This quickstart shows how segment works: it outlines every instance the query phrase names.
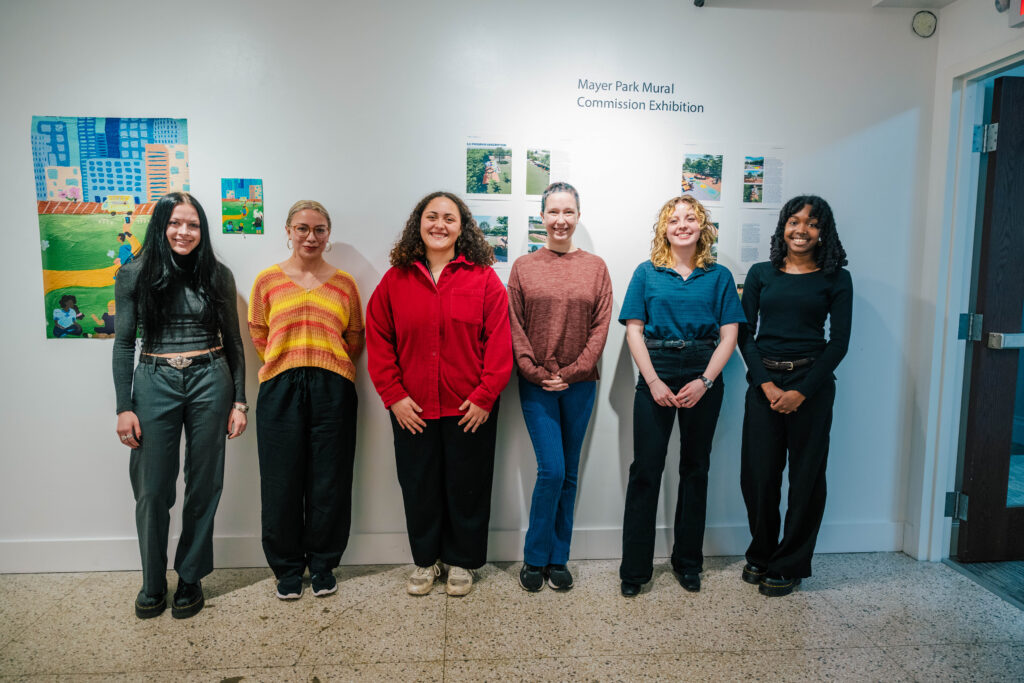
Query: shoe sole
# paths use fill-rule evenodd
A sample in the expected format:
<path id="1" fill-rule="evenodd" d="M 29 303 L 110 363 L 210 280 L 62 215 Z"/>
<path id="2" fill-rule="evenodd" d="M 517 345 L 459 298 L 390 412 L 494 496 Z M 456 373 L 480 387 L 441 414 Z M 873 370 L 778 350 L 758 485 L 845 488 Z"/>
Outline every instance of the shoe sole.
<path id="1" fill-rule="evenodd" d="M 768 597 L 782 597 L 793 593 L 800 584 L 800 580 L 798 579 L 783 586 L 770 586 L 763 583 L 759 584 L 759 593 Z"/>
<path id="2" fill-rule="evenodd" d="M 146 619 L 158 617 L 165 611 L 167 604 L 165 598 L 160 604 L 149 607 L 144 607 L 135 602 L 135 615 L 140 619 Z"/>
<path id="3" fill-rule="evenodd" d="M 322 597 L 336 593 L 338 589 L 337 584 L 331 588 L 311 591 L 315 597 Z"/>
<path id="4" fill-rule="evenodd" d="M 563 586 L 559 586 L 552 582 L 550 578 L 547 581 L 547 585 L 553 590 L 560 592 L 568 591 L 572 589 L 574 585 L 573 583 Z"/>
<path id="5" fill-rule="evenodd" d="M 172 605 L 172 617 L 176 619 L 182 619 L 189 618 L 197 614 L 204 608 L 205 600 L 203 596 L 200 596 L 199 600 L 189 605 L 181 607 L 175 606 Z"/>
<path id="6" fill-rule="evenodd" d="M 447 585 L 445 590 L 447 595 L 454 597 L 462 597 L 469 594 L 473 588 L 472 584 L 465 588 L 459 587 L 455 587 Z"/>
<path id="7" fill-rule="evenodd" d="M 279 592 L 275 592 L 276 597 L 281 600 L 286 601 L 297 600 L 301 598 L 302 594 L 301 591 L 297 593 L 293 593 L 283 594 Z"/>
<path id="8" fill-rule="evenodd" d="M 524 591 L 531 592 L 536 593 L 534 592 L 539 592 L 543 589 L 544 585 L 543 581 L 539 586 L 535 587 L 530 587 L 526 585 L 520 579 L 519 584 Z"/>
<path id="9" fill-rule="evenodd" d="M 742 580 L 748 584 L 759 585 L 767 572 L 756 573 L 748 571 L 746 568 L 742 572 Z"/>

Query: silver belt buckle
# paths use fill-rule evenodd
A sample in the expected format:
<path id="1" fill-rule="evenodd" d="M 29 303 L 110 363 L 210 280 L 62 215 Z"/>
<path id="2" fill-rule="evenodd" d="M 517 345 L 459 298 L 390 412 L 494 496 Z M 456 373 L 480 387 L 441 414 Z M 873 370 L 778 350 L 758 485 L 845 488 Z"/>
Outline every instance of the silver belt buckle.
<path id="1" fill-rule="evenodd" d="M 175 357 L 167 359 L 168 365 L 178 370 L 182 370 L 190 366 L 193 361 L 191 357 L 184 357 L 182 354 Z"/>
<path id="2" fill-rule="evenodd" d="M 795 368 L 794 363 L 791 361 L 786 361 L 780 364 L 788 371 L 793 371 Z"/>

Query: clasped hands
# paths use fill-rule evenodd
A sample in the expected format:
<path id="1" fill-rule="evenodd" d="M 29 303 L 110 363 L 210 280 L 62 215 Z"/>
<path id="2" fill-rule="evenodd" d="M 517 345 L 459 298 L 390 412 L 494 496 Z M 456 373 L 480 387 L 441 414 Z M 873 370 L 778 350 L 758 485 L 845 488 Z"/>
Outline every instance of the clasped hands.
<path id="1" fill-rule="evenodd" d="M 695 406 L 708 390 L 702 380 L 698 378 L 691 381 L 684 385 L 677 393 L 673 393 L 659 377 L 647 384 L 654 402 L 664 407 L 690 408 Z"/>
<path id="2" fill-rule="evenodd" d="M 770 381 L 761 385 L 762 390 L 769 402 L 771 409 L 782 414 L 790 414 L 796 411 L 805 400 L 805 396 L 798 391 L 794 390 L 784 391 Z"/>

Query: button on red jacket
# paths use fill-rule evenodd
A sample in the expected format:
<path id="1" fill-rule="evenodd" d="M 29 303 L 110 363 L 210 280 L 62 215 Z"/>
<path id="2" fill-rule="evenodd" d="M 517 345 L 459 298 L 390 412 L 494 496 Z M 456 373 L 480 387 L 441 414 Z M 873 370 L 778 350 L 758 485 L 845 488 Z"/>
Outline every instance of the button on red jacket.
<path id="1" fill-rule="evenodd" d="M 386 408 L 409 395 L 422 408 L 421 419 L 465 415 L 458 408 L 466 399 L 489 412 L 510 378 L 513 360 L 506 290 L 491 267 L 475 265 L 460 255 L 444 267 L 436 285 L 424 263 L 390 268 L 370 298 L 367 309 L 366 336 L 369 375 Z"/>

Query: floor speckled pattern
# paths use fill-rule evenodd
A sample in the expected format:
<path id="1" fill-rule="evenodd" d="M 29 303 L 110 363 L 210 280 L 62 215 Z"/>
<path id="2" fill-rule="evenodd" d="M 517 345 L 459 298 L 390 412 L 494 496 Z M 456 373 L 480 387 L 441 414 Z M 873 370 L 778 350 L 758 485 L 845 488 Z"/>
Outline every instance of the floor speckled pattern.
<path id="1" fill-rule="evenodd" d="M 0 575 L 0 681 L 250 682 L 409 681 L 703 681 L 1015 681 L 1024 680 L 1024 613 L 940 563 L 919 563 L 899 553 L 821 555 L 815 558 L 815 576 L 787 598 L 768 599 L 740 580 L 742 557 L 707 558 L 701 593 L 691 594 L 680 588 L 662 560 L 641 595 L 629 600 L 618 595 L 617 560 L 572 561 L 577 586 L 570 593 L 526 593 L 517 586 L 519 563 L 489 563 L 479 573 L 475 591 L 463 598 L 448 598 L 439 585 L 429 596 L 411 597 L 403 592 L 409 566 L 356 566 L 337 569 L 338 594 L 315 599 L 308 589 L 301 600 L 283 603 L 274 597 L 274 582 L 268 569 L 220 569 L 205 580 L 207 608 L 191 620 L 174 620 L 169 613 L 144 622 L 133 617 L 132 602 L 142 579 L 138 572 Z"/>

